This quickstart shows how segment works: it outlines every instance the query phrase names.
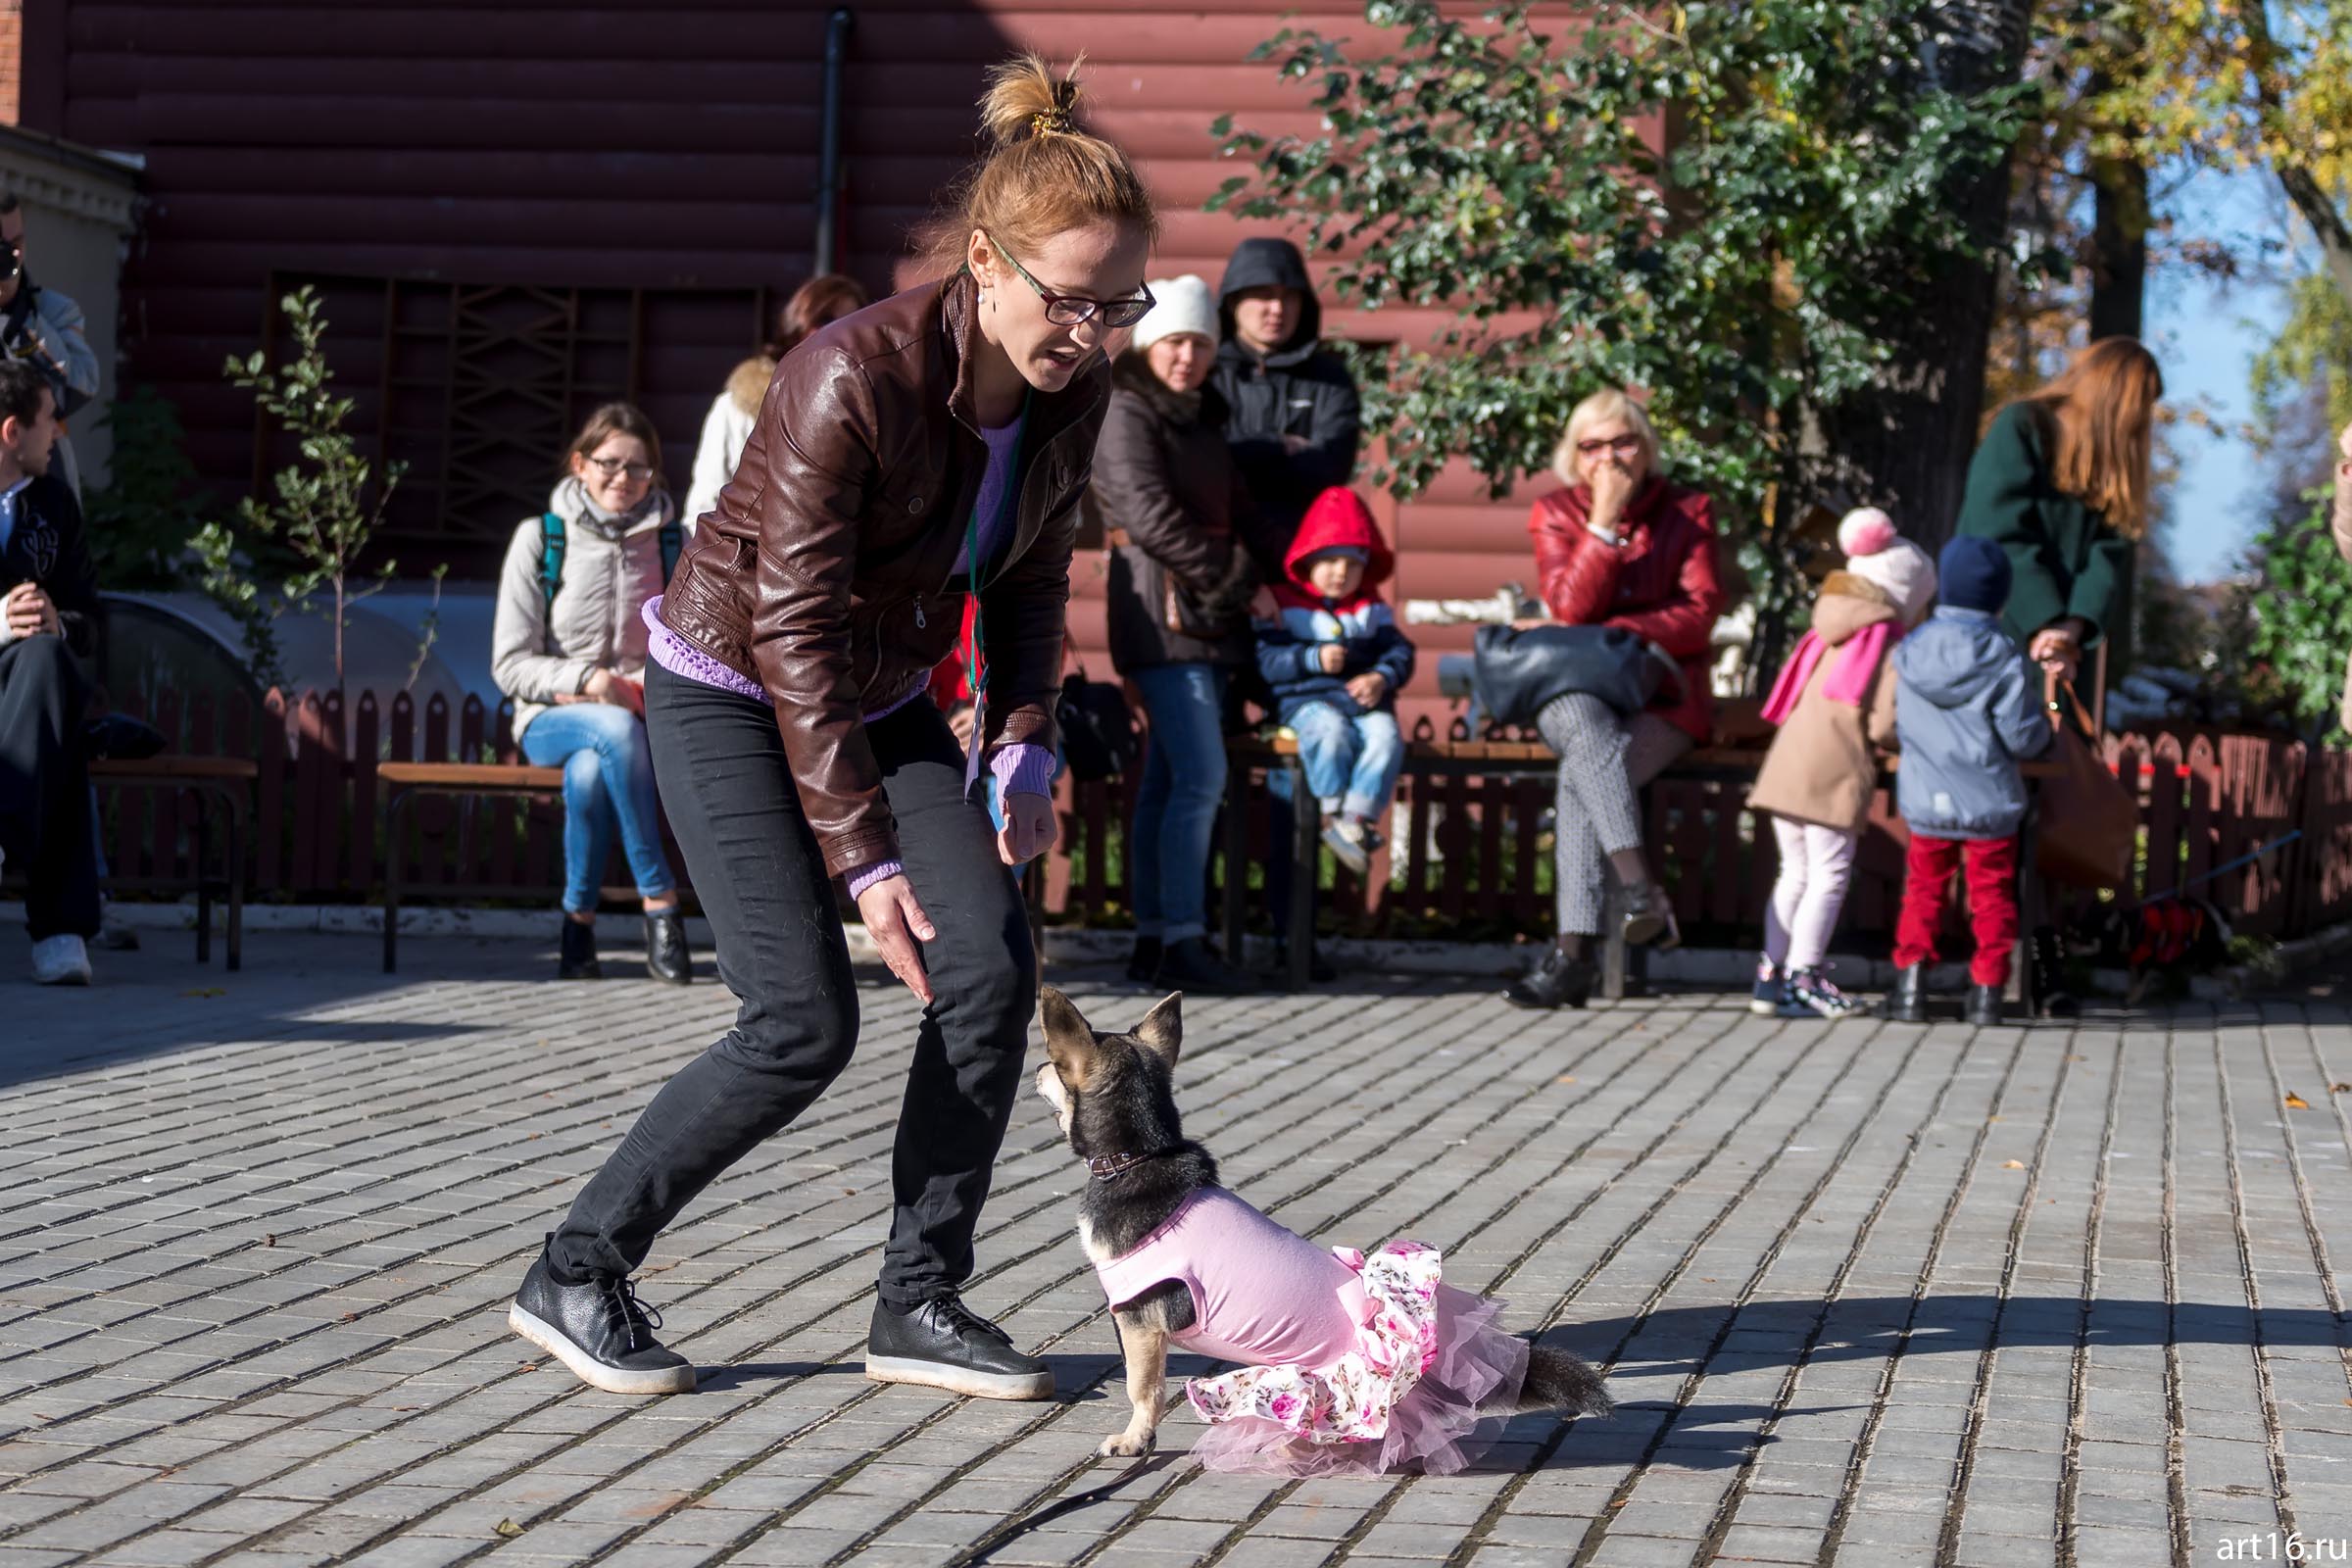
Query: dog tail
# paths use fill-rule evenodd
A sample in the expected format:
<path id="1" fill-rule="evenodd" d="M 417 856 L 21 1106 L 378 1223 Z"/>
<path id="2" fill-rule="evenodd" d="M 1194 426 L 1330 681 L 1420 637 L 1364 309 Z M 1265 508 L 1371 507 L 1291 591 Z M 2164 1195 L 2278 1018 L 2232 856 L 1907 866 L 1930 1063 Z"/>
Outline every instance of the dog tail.
<path id="1" fill-rule="evenodd" d="M 1499 1413 L 1526 1413 L 1550 1410 L 1575 1415 L 1606 1416 L 1613 1410 L 1613 1401 L 1599 1373 L 1583 1359 L 1565 1350 L 1538 1345 L 1531 1346 L 1526 1376 L 1515 1396 L 1497 1403 Z"/>

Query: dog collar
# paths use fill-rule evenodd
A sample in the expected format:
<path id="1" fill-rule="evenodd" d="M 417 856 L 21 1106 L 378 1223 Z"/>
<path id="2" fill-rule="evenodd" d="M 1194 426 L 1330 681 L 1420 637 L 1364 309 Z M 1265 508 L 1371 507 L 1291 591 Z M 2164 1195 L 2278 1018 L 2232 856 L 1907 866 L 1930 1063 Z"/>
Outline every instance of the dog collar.
<path id="1" fill-rule="evenodd" d="M 1088 1157 L 1086 1162 L 1093 1178 L 1105 1180 L 1113 1179 L 1149 1156 L 1142 1154 L 1121 1152 Z"/>

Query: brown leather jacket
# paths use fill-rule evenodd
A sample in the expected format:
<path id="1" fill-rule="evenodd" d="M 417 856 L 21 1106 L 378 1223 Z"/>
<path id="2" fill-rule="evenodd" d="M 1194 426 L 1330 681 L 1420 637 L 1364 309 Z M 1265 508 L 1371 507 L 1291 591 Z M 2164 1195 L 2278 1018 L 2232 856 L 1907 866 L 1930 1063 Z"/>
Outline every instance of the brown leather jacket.
<path id="1" fill-rule="evenodd" d="M 803 807 L 832 875 L 898 857 L 896 830 L 861 716 L 916 689 L 956 644 L 963 580 L 954 569 L 987 461 L 969 384 L 974 284 L 963 274 L 886 299 L 813 334 L 780 364 L 735 471 L 682 558 L 662 599 L 662 619 L 682 638 L 766 688 Z M 1108 368 L 1099 361 L 1059 394 L 1032 396 L 1020 451 L 1014 536 L 981 574 L 990 697 L 986 743 L 1054 745 L 1069 576 L 1079 516 L 1107 396 Z"/>

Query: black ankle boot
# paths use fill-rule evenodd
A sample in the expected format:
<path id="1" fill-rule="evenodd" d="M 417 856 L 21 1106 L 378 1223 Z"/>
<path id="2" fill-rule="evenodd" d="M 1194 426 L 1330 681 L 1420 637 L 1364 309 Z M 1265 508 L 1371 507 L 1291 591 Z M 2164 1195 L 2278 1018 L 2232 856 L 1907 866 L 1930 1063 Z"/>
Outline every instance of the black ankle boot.
<path id="1" fill-rule="evenodd" d="M 691 982 L 691 957 L 686 944 L 682 914 L 674 908 L 645 914 L 646 961 L 649 973 L 658 980 L 676 985 L 685 985 Z"/>
<path id="2" fill-rule="evenodd" d="M 1138 936 L 1126 969 L 1126 977 L 1132 983 L 1145 986 L 1153 984 L 1161 959 L 1163 948 L 1162 940 L 1157 937 Z"/>
<path id="3" fill-rule="evenodd" d="M 2041 1017 L 2070 1018 L 2080 1015 L 2080 1003 L 2068 988 L 2063 949 L 2058 933 L 2053 927 L 2043 925 L 2035 928 L 2030 944 L 2030 959 L 2035 1007 Z"/>
<path id="4" fill-rule="evenodd" d="M 1190 937 L 1165 946 L 1152 982 L 1158 988 L 1215 996 L 1252 995 L 1258 988 L 1253 976 L 1227 963 L 1213 952 L 1203 938 Z"/>
<path id="5" fill-rule="evenodd" d="M 601 979 L 601 966 L 598 959 L 593 925 L 573 919 L 566 913 L 563 916 L 560 943 L 559 978 L 564 980 Z"/>
<path id="6" fill-rule="evenodd" d="M 1966 1023 L 1978 1026 L 1993 1026 L 2003 1023 L 2003 986 L 1971 984 L 1964 1014 Z"/>
<path id="7" fill-rule="evenodd" d="M 1926 982 L 1927 965 L 1923 963 L 1896 970 L 1894 985 L 1884 1005 L 1884 1015 L 1890 1020 L 1911 1023 L 1924 1023 L 1928 1021 Z"/>
<path id="8" fill-rule="evenodd" d="M 1572 956 L 1555 943 L 1548 948 L 1535 968 L 1505 989 L 1503 999 L 1514 1005 L 1529 1009 L 1549 1010 L 1565 1006 L 1582 1009 L 1587 1004 L 1596 976 L 1596 965 L 1581 953 Z"/>

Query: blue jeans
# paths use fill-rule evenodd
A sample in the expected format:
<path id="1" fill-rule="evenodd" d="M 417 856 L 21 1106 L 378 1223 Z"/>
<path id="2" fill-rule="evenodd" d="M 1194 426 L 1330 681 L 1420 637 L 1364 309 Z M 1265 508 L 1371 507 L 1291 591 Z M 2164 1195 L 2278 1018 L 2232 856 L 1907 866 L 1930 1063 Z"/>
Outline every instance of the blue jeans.
<path id="1" fill-rule="evenodd" d="M 602 703 L 583 702 L 552 708 L 536 715 L 525 729 L 519 745 L 531 765 L 564 767 L 565 889 L 562 906 L 571 913 L 592 914 L 598 906 L 602 875 L 613 829 L 617 825 L 631 873 L 642 898 L 669 895 L 677 884 L 662 848 L 654 770 L 645 724 L 625 709 Z"/>
<path id="2" fill-rule="evenodd" d="M 1221 719 L 1227 671 L 1207 662 L 1179 662 L 1134 671 L 1150 722 L 1150 737 L 1128 848 L 1128 875 L 1139 936 L 1156 937 L 1169 944 L 1206 935 L 1206 867 L 1228 775 Z"/>
<path id="3" fill-rule="evenodd" d="M 1296 736 L 1308 788 L 1326 811 L 1376 822 L 1392 801 L 1403 761 L 1404 745 L 1396 718 L 1389 711 L 1347 713 L 1332 704 L 1317 701 L 1300 706 L 1285 721 Z"/>

